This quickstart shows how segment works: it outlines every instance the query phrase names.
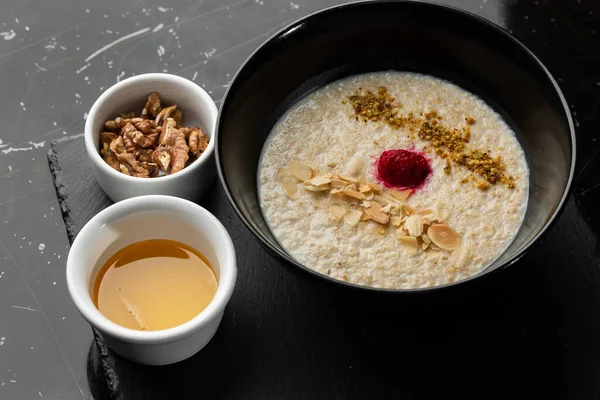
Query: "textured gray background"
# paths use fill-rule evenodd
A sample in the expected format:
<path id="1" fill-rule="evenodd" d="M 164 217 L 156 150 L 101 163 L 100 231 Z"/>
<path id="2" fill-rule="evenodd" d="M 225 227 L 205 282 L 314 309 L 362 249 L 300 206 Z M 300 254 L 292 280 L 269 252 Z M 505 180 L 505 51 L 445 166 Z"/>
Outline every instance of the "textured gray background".
<path id="1" fill-rule="evenodd" d="M 77 313 L 69 298 L 64 277 L 64 265 L 68 250 L 68 242 L 46 160 L 49 143 L 56 138 L 82 133 L 87 111 L 102 91 L 121 79 L 144 72 L 170 72 L 194 80 L 208 91 L 218 104 L 231 78 L 246 57 L 271 34 L 298 17 L 339 2 L 311 0 L 285 1 L 281 0 L 195 1 L 180 0 L 94 1 L 89 0 L 31 1 L 4 0 L 0 5 L 0 113 L 3 123 L 0 129 L 0 399 L 78 399 L 91 397 L 85 363 L 92 338 L 90 329 Z M 553 1 L 479 0 L 445 1 L 479 14 L 508 29 L 538 54 L 558 80 L 570 103 L 579 133 L 580 158 L 579 171 L 586 181 L 576 182 L 576 189 L 583 195 L 597 190 L 598 176 L 589 166 L 598 165 L 597 123 L 600 106 L 600 27 L 598 2 L 591 0 Z M 583 234 L 589 248 L 597 248 L 597 232 Z M 597 366 L 587 372 L 598 375 Z"/>

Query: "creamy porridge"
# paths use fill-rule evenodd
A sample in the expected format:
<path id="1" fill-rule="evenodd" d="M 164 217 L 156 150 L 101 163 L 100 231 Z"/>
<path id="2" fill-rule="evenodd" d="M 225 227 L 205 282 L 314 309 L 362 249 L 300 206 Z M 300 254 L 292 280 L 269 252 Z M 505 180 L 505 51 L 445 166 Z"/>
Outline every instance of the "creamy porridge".
<path id="1" fill-rule="evenodd" d="M 524 154 L 513 132 L 497 113 L 479 98 L 448 82 L 429 76 L 411 73 L 383 72 L 355 76 L 332 83 L 308 95 L 291 108 L 275 125 L 263 149 L 258 173 L 260 201 L 263 213 L 275 237 L 291 256 L 311 269 L 334 278 L 361 285 L 385 288 L 411 288 L 428 287 L 464 279 L 480 271 L 497 257 L 509 244 L 520 227 L 526 208 L 528 192 L 528 170 Z"/>

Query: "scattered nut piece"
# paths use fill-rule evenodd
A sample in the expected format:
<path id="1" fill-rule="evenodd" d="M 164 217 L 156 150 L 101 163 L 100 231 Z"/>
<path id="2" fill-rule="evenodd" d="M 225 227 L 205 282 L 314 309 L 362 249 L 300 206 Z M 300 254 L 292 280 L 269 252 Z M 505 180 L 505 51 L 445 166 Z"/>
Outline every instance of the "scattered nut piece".
<path id="1" fill-rule="evenodd" d="M 378 194 L 381 193 L 382 189 L 382 186 L 379 185 L 371 182 L 367 182 L 367 184 L 371 189 L 374 192 Z"/>
<path id="2" fill-rule="evenodd" d="M 280 180 L 285 193 L 288 197 L 289 198 L 293 200 L 295 199 L 295 195 L 297 191 L 297 182 L 292 177 L 288 176 L 283 176 Z"/>
<path id="3" fill-rule="evenodd" d="M 397 216 L 392 216 L 390 219 L 392 226 L 397 227 L 399 227 L 402 223 L 402 218 Z"/>
<path id="4" fill-rule="evenodd" d="M 155 119 L 161 109 L 161 100 L 159 94 L 153 91 L 148 97 L 148 99 L 140 115 L 144 118 L 150 118 Z"/>
<path id="5" fill-rule="evenodd" d="M 347 188 L 340 190 L 340 193 L 350 197 L 355 198 L 359 200 L 365 200 L 366 198 L 367 197 L 363 194 L 355 190 L 351 189 L 345 189 Z"/>
<path id="6" fill-rule="evenodd" d="M 416 254 L 418 251 L 418 242 L 416 238 L 415 237 L 405 236 L 401 236 L 397 238 L 405 247 L 410 254 Z"/>
<path id="7" fill-rule="evenodd" d="M 339 174 L 338 173 L 337 177 L 342 180 L 348 182 L 357 183 L 358 181 L 359 180 L 353 177 L 343 175 Z"/>
<path id="8" fill-rule="evenodd" d="M 346 210 L 341 206 L 336 204 L 333 204 L 330 208 L 331 213 L 334 217 L 337 220 L 341 220 L 344 216 L 346 214 Z"/>
<path id="9" fill-rule="evenodd" d="M 410 215 L 404 223 L 404 226 L 408 231 L 411 236 L 416 237 L 420 236 L 423 232 L 423 220 L 422 216 L 418 215 Z"/>
<path id="10" fill-rule="evenodd" d="M 350 210 L 345 214 L 344 218 L 344 222 L 351 226 L 356 226 L 360 220 L 363 213 L 361 211 L 355 210 Z"/>
<path id="11" fill-rule="evenodd" d="M 479 190 L 486 191 L 491 187 L 491 184 L 487 181 L 479 181 L 476 186 Z"/>
<path id="12" fill-rule="evenodd" d="M 296 177 L 300 181 L 305 181 L 311 179 L 312 175 L 312 169 L 307 165 L 303 163 L 294 160 L 287 166 L 292 176 Z M 320 186 L 319 184 L 315 186 Z"/>
<path id="13" fill-rule="evenodd" d="M 188 141 L 189 148 L 191 153 L 197 158 L 205 151 L 208 146 L 209 140 L 207 136 L 197 125 L 186 137 Z M 183 130 L 183 128 L 180 129 Z"/>
<path id="14" fill-rule="evenodd" d="M 323 176 L 318 176 L 312 179 L 304 180 L 304 184 L 312 186 L 321 187 L 327 186 L 327 190 L 331 181 L 330 179 Z M 294 175 L 295 175 L 293 170 L 291 168 L 290 170 L 293 176 Z"/>
<path id="15" fill-rule="evenodd" d="M 391 189 L 390 192 L 393 197 L 399 200 L 405 201 L 406 200 L 412 195 L 413 191 L 412 189 L 399 190 L 397 189 Z"/>
<path id="16" fill-rule="evenodd" d="M 387 224 L 389 220 L 389 215 L 384 213 L 381 211 L 381 207 L 378 203 L 374 202 L 371 202 L 369 207 L 365 209 L 365 213 L 372 219 L 376 222 L 380 224 Z"/>
<path id="17" fill-rule="evenodd" d="M 331 187 L 334 188 L 344 188 L 347 184 L 347 182 L 339 179 L 336 179 L 334 176 L 331 180 Z"/>
<path id="18" fill-rule="evenodd" d="M 436 207 L 435 213 L 436 215 L 436 219 L 441 222 L 445 221 L 449 216 L 449 212 L 447 208 L 443 203 L 439 203 Z"/>
<path id="19" fill-rule="evenodd" d="M 450 251 L 456 250 L 460 247 L 461 243 L 460 239 L 456 232 L 452 228 L 445 224 L 437 224 L 430 226 L 427 232 L 428 236 L 434 244 L 442 249 Z"/>
<path id="20" fill-rule="evenodd" d="M 363 184 L 359 189 L 360 192 L 363 193 L 367 193 L 371 191 L 372 190 L 370 186 L 366 184 Z"/>

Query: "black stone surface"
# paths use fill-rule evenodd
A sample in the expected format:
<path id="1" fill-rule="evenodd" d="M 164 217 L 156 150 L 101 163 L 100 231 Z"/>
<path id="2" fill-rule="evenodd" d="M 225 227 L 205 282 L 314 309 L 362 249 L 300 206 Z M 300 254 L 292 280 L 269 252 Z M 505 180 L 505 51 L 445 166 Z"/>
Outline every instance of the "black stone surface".
<path id="1" fill-rule="evenodd" d="M 223 356 L 223 361 L 203 364 L 195 359 L 168 372 L 123 367 L 124 398 L 151 398 L 198 398 L 206 387 L 217 398 L 374 398 L 378 397 L 431 398 L 437 391 L 448 397 L 488 397 L 594 399 L 600 397 L 600 305 L 599 248 L 600 148 L 598 129 L 600 108 L 600 2 L 591 0 L 442 0 L 484 17 L 510 31 L 539 57 L 558 81 L 570 105 L 576 123 L 578 152 L 577 175 L 571 202 L 548 236 L 522 261 L 473 292 L 421 302 L 410 297 L 401 304 L 385 304 L 377 314 L 370 302 L 344 298 L 304 284 L 268 257 L 242 229 L 234 216 L 228 226 L 232 233 L 248 240 L 238 251 L 245 261 L 242 273 L 259 287 L 238 287 L 244 297 L 229 308 L 227 320 L 207 351 L 210 357 Z M 82 133 L 86 114 L 101 92 L 119 80 L 140 73 L 165 71 L 186 77 L 204 86 L 218 103 L 235 71 L 252 51 L 271 34 L 289 22 L 318 9 L 340 3 L 336 0 L 149 0 L 122 1 L 64 0 L 37 2 L 30 0 L 5 0 L 0 10 L 0 114 L 2 121 L 0 152 L 0 399 L 109 399 L 100 357 L 88 324 L 79 316 L 67 293 L 64 270 L 69 244 L 45 155 L 53 139 Z M 80 224 L 98 210 L 73 207 Z M 74 205 L 80 195 L 68 192 L 69 181 L 65 187 Z M 58 152 L 59 164 L 68 153 Z M 82 157 L 74 150 L 70 157 Z M 84 180 L 94 183 L 90 174 Z"/>

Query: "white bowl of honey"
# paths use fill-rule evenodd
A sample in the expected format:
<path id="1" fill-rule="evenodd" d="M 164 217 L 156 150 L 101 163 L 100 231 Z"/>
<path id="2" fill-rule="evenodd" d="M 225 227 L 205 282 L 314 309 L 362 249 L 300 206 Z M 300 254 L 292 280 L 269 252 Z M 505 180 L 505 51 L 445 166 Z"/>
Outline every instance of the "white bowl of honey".
<path id="1" fill-rule="evenodd" d="M 171 196 L 149 195 L 124 200 L 109 207 L 99 213 L 86 224 L 72 244 L 67 262 L 66 275 L 69 292 L 81 315 L 99 331 L 108 346 L 121 356 L 135 362 L 151 365 L 164 365 L 184 360 L 201 350 L 215 335 L 235 285 L 237 274 L 235 252 L 231 238 L 222 224 L 208 211 L 192 202 Z"/>

